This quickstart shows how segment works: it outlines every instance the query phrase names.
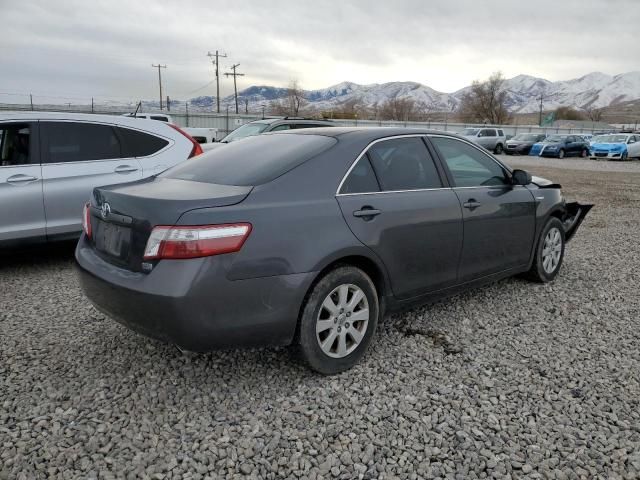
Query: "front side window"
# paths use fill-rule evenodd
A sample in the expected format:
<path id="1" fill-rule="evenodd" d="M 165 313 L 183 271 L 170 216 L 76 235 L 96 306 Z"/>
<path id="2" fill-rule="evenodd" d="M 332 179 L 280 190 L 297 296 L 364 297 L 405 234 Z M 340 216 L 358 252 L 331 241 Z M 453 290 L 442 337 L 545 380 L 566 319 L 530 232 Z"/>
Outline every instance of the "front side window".
<path id="1" fill-rule="evenodd" d="M 397 191 L 436 188 L 441 188 L 442 184 L 433 160 L 422 139 L 418 137 L 407 137 L 387 140 L 373 144 L 368 151 L 370 161 L 383 191 Z"/>
<path id="2" fill-rule="evenodd" d="M 432 137 L 431 140 L 438 149 L 453 178 L 456 187 L 469 187 L 506 185 L 509 183 L 505 172 L 499 164 L 487 155 L 480 151 L 476 148 L 464 142 L 453 138 L 441 137 Z"/>
<path id="3" fill-rule="evenodd" d="M 31 138 L 29 124 L 0 124 L 0 166 L 12 166 L 30 164 L 30 146 Z"/>
<path id="4" fill-rule="evenodd" d="M 87 123 L 71 122 L 41 122 L 45 138 L 45 157 L 49 163 L 71 162 L 120 158 L 121 153 L 120 143 L 112 126 Z"/>

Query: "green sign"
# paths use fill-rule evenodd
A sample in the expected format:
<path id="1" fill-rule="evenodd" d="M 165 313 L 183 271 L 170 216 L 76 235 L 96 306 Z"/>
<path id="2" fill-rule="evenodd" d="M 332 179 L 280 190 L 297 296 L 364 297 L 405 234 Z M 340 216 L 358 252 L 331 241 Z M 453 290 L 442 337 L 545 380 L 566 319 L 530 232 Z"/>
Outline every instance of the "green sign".
<path id="1" fill-rule="evenodd" d="M 550 112 L 542 121 L 541 126 L 550 126 L 554 123 L 555 119 L 555 114 L 554 112 Z"/>

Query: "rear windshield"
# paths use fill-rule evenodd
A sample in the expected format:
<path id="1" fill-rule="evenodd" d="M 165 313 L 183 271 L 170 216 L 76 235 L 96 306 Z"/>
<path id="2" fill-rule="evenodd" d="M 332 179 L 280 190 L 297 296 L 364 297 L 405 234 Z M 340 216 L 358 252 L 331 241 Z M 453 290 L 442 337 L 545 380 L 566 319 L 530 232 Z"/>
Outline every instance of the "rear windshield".
<path id="1" fill-rule="evenodd" d="M 254 186 L 266 183 L 278 177 L 336 144 L 337 140 L 331 137 L 315 135 L 280 134 L 266 134 L 223 145 L 211 151 L 188 160 L 164 172 L 159 176 L 170 178 L 216 184 L 243 186 Z"/>

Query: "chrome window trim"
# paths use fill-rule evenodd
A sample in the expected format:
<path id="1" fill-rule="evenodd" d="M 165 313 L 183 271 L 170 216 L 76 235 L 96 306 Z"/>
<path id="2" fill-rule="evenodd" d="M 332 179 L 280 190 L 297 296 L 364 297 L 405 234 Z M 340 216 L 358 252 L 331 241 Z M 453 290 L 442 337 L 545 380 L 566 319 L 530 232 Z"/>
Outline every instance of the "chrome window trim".
<path id="1" fill-rule="evenodd" d="M 377 143 L 394 139 L 409 138 L 415 138 L 413 137 L 423 138 L 427 136 L 427 134 L 421 133 L 413 133 L 411 134 L 403 134 L 380 138 L 373 141 L 368 144 L 356 158 L 342 178 L 335 193 L 334 197 L 342 196 L 365 195 L 384 193 L 398 193 L 409 192 L 428 191 L 449 189 L 449 187 L 432 188 L 422 189 L 414 189 L 389 191 L 367 192 L 349 193 L 341 194 L 340 191 L 346 179 L 370 147 Z"/>

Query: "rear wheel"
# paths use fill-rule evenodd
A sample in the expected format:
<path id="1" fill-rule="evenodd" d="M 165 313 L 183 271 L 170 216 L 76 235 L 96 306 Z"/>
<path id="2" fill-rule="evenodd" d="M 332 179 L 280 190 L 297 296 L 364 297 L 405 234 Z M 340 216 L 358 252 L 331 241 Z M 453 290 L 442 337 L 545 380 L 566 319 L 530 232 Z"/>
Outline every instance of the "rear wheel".
<path id="1" fill-rule="evenodd" d="M 504 150 L 502 144 L 498 143 L 495 148 L 494 151 L 495 154 L 502 154 Z"/>
<path id="2" fill-rule="evenodd" d="M 379 314 L 379 302 L 375 286 L 369 277 L 360 269 L 348 265 L 332 270 L 320 279 L 306 299 L 300 319 L 298 347 L 303 358 L 312 369 L 324 374 L 335 374 L 350 368 L 360 360 L 368 348 L 377 326 Z"/>
<path id="3" fill-rule="evenodd" d="M 565 234 L 563 225 L 559 219 L 552 217 L 546 224 L 541 233 L 536 250 L 536 254 L 532 266 L 525 276 L 530 280 L 542 283 L 550 282 L 556 277 L 563 261 L 565 246 Z"/>
<path id="4" fill-rule="evenodd" d="M 565 151 L 564 149 L 560 149 L 559 153 L 558 154 L 558 158 L 562 159 L 563 158 L 565 157 Z"/>

